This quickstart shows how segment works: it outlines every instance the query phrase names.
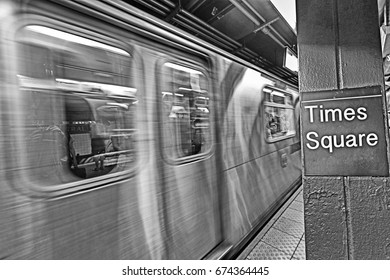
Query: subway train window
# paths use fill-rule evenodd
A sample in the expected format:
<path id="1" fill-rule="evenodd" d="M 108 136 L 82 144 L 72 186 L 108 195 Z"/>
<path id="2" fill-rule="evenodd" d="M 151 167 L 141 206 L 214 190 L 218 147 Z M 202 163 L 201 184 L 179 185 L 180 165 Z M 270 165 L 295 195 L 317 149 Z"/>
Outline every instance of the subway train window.
<path id="1" fill-rule="evenodd" d="M 21 133 L 26 151 L 24 158 L 24 167 L 30 179 L 42 186 L 55 185 L 112 174 L 118 172 L 129 170 L 134 166 L 136 158 L 135 152 L 137 91 L 134 84 L 134 62 L 130 53 L 110 45 L 77 35 L 41 26 L 27 26 L 18 33 L 18 71 L 17 78 L 22 99 L 23 125 Z"/>
<path id="2" fill-rule="evenodd" d="M 162 92 L 161 92 L 163 119 L 164 151 L 165 155 L 170 159 L 174 160 L 205 153 L 209 151 L 211 146 L 210 139 L 210 128 L 209 95 L 207 89 L 208 82 L 206 76 L 200 71 L 181 65 L 169 62 L 162 65 Z"/>
<path id="3" fill-rule="evenodd" d="M 293 100 L 292 95 L 286 92 L 280 91 L 276 89 L 270 87 L 266 87 L 263 89 L 264 97 L 264 109 L 265 115 L 264 120 L 264 124 L 266 139 L 267 142 L 274 142 L 295 136 L 296 132 L 295 123 Z"/>

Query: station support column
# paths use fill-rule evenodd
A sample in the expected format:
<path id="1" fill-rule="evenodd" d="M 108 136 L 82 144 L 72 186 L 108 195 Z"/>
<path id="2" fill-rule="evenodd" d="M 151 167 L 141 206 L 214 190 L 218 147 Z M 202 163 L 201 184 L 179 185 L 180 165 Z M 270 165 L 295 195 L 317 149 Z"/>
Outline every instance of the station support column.
<path id="1" fill-rule="evenodd" d="M 390 259 L 390 190 L 388 156 L 389 152 L 388 145 L 389 141 L 383 75 L 377 1 L 357 0 L 296 0 L 299 67 L 299 82 L 301 97 L 301 111 L 303 174 L 306 255 L 307 259 Z"/>

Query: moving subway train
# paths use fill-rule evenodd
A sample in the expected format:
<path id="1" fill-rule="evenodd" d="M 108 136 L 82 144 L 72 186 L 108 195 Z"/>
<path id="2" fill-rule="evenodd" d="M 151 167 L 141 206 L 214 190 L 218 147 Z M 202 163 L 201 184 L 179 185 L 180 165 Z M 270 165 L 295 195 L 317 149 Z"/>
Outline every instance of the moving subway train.
<path id="1" fill-rule="evenodd" d="M 300 184 L 301 174 L 298 98 L 296 89 L 264 71 L 218 50 L 173 27 L 163 28 L 161 22 L 120 1 L 4 1 L 0 2 L 1 37 L 0 154 L 0 257 L 4 259 L 200 259 L 234 255 L 257 228 L 261 226 L 288 194 Z"/>

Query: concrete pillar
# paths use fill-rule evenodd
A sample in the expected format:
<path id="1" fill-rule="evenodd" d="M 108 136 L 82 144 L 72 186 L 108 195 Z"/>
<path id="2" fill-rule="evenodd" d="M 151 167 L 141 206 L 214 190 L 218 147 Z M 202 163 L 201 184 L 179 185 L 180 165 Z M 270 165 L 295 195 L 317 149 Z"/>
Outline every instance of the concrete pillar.
<path id="1" fill-rule="evenodd" d="M 388 132 L 383 77 L 381 47 L 379 30 L 377 1 L 357 0 L 296 0 L 299 65 L 299 82 L 302 101 L 301 107 L 304 197 L 305 211 L 306 255 L 307 259 L 390 259 L 390 190 L 388 156 Z"/>

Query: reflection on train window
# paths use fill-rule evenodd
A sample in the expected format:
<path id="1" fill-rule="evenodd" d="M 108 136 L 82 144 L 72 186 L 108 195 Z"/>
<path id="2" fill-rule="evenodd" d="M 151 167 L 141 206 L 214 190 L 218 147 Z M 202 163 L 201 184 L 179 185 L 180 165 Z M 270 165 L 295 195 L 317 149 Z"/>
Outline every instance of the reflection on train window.
<path id="1" fill-rule="evenodd" d="M 134 146 L 136 134 L 135 124 L 137 97 L 137 91 L 134 85 L 133 60 L 130 54 L 121 49 L 68 33 L 40 26 L 29 26 L 20 31 L 18 43 L 19 60 L 17 77 L 23 99 L 24 125 L 22 133 L 26 150 L 25 170 L 27 170 L 29 178 L 41 185 L 53 185 L 101 176 L 131 169 L 134 165 L 136 155 Z"/>
<path id="2" fill-rule="evenodd" d="M 264 109 L 265 115 L 264 120 L 264 124 L 266 139 L 269 142 L 273 142 L 281 140 L 292 137 L 296 134 L 293 102 L 292 95 L 272 88 L 267 87 L 263 89 L 264 97 Z"/>
<path id="3" fill-rule="evenodd" d="M 210 127 L 209 96 L 207 90 L 207 80 L 204 74 L 197 70 L 172 63 L 165 63 L 162 68 L 162 89 L 161 96 L 162 100 L 163 120 L 164 150 L 165 154 L 171 159 L 177 159 L 189 156 L 205 153 L 210 149 Z"/>

